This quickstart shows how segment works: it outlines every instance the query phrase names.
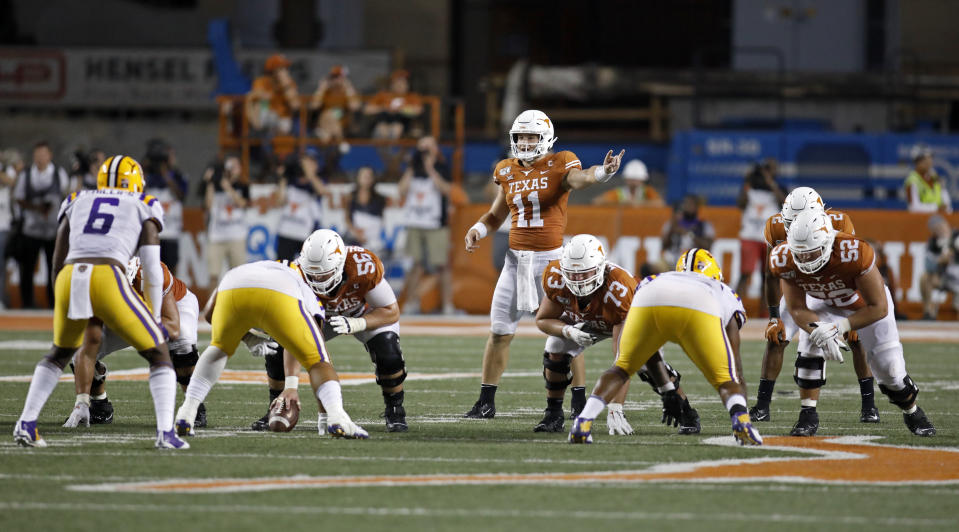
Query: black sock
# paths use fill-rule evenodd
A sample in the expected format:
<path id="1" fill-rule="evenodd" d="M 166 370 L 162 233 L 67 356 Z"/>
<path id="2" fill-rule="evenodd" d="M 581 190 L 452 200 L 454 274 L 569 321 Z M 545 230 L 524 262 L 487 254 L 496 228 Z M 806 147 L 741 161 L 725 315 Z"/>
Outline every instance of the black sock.
<path id="1" fill-rule="evenodd" d="M 734 404 L 729 410 L 730 415 L 734 416 L 748 412 L 745 406 L 738 404 Z"/>
<path id="2" fill-rule="evenodd" d="M 546 403 L 547 401 L 547 410 L 554 411 L 562 411 L 563 399 L 562 397 L 558 398 L 547 398 Z"/>
<path id="3" fill-rule="evenodd" d="M 775 380 L 760 379 L 759 387 L 758 388 L 757 401 L 756 405 L 768 408 L 771 402 L 773 390 L 775 385 Z"/>
<path id="4" fill-rule="evenodd" d="M 814 406 L 801 406 L 801 411 L 809 411 L 816 412 L 816 407 Z"/>
<path id="5" fill-rule="evenodd" d="M 572 404 L 580 404 L 585 405 L 586 399 L 585 386 L 575 386 L 571 388 L 571 400 Z"/>
<path id="6" fill-rule="evenodd" d="M 873 376 L 868 378 L 859 379 L 859 381 L 862 403 L 862 410 L 865 410 L 875 408 L 874 396 L 874 380 Z"/>
<path id="7" fill-rule="evenodd" d="M 281 389 L 274 389 L 270 388 L 269 390 L 270 400 L 270 404 L 281 394 L 283 390 Z"/>
<path id="8" fill-rule="evenodd" d="M 479 400 L 480 402 L 485 404 L 489 403 L 493 403 L 495 399 L 495 394 L 497 389 L 497 385 L 485 384 L 481 384 L 481 388 Z"/>
<path id="9" fill-rule="evenodd" d="M 404 398 L 404 390 L 397 391 L 399 392 L 389 393 L 384 391 L 383 394 L 384 402 L 387 407 L 392 406 L 402 406 Z"/>

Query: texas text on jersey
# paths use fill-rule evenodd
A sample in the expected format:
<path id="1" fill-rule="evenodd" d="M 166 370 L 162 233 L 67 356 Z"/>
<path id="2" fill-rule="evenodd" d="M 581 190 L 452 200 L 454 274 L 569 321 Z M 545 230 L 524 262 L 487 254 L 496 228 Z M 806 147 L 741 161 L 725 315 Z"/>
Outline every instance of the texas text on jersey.
<path id="1" fill-rule="evenodd" d="M 341 315 L 355 317 L 362 316 L 367 310 L 366 295 L 382 281 L 384 276 L 384 268 L 379 258 L 369 250 L 358 246 L 348 246 L 346 259 L 343 272 L 343 279 L 340 285 L 332 295 L 328 296 L 319 295 L 318 298 L 326 309 L 328 316 Z"/>
<path id="2" fill-rule="evenodd" d="M 562 246 L 569 190 L 564 188 L 563 181 L 567 173 L 574 168 L 581 169 L 582 165 L 576 155 L 569 151 L 563 151 L 553 154 L 547 154 L 528 167 L 521 166 L 516 158 L 503 159 L 494 169 L 494 182 L 503 188 L 512 219 L 512 224 L 509 236 L 510 249 L 541 251 L 553 250 Z"/>
<path id="3" fill-rule="evenodd" d="M 865 304 L 856 288 L 856 279 L 870 271 L 875 265 L 875 252 L 868 243 L 852 235 L 844 233 L 836 233 L 829 262 L 822 268 L 813 274 L 806 274 L 799 270 L 786 242 L 776 246 L 770 253 L 770 272 L 777 277 L 802 289 L 808 296 L 821 300 L 827 305 L 835 308 L 855 310 L 863 307 Z"/>
<path id="4" fill-rule="evenodd" d="M 628 314 L 633 293 L 638 283 L 627 271 L 615 264 L 607 263 L 603 284 L 594 292 L 585 298 L 577 298 L 564 283 L 561 273 L 559 259 L 549 262 L 543 276 L 543 287 L 547 298 L 565 307 L 560 319 L 570 324 L 585 323 L 586 330 L 605 335 L 612 335 L 613 327 L 623 322 Z"/>
<path id="5" fill-rule="evenodd" d="M 772 248 L 786 241 L 786 231 L 781 214 L 775 214 L 767 219 L 764 229 L 764 236 L 768 246 Z M 851 218 L 846 213 L 828 208 L 825 212 L 835 230 L 854 235 L 855 231 Z"/>

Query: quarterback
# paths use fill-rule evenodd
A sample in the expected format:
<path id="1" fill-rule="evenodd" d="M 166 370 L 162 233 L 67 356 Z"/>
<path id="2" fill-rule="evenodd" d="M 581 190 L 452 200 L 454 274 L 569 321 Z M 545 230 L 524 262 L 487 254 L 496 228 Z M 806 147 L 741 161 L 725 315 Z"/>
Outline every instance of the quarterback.
<path id="1" fill-rule="evenodd" d="M 119 155 L 107 159 L 99 169 L 96 189 L 71 194 L 61 205 L 53 262 L 56 273 L 53 346 L 36 367 L 22 412 L 14 428 L 14 441 L 23 446 L 47 446 L 37 431 L 36 419 L 56 385 L 63 368 L 72 358 L 82 343 L 85 329 L 92 318 L 98 319 L 139 352 L 150 364 L 149 387 L 153 397 L 157 426 L 156 448 L 165 449 L 188 449 L 189 445 L 177 437 L 173 429 L 173 412 L 176 389 L 175 375 L 166 340 L 166 333 L 159 321 L 162 293 L 162 270 L 159 258 L 159 234 L 163 226 L 163 211 L 158 199 L 142 193 L 144 180 L 141 165 L 130 157 Z M 125 264 L 137 252 L 143 264 L 143 291 L 146 300 L 133 290 L 125 274 Z M 89 409 L 88 397 L 81 399 L 80 410 Z"/>
<path id="2" fill-rule="evenodd" d="M 740 340 L 739 331 L 746 319 L 743 305 L 735 292 L 722 282 L 722 272 L 712 255 L 704 249 L 693 248 L 682 254 L 677 265 L 677 271 L 649 277 L 643 280 L 633 297 L 620 340 L 620 350 L 615 364 L 600 377 L 582 413 L 577 417 L 569 434 L 569 443 L 593 443 L 591 431 L 594 420 L 625 384 L 631 375 L 640 369 L 654 353 L 668 341 L 679 344 L 716 390 L 730 415 L 734 437 L 742 444 L 761 445 L 763 440 L 751 423 L 746 407 L 744 382 L 738 373 Z M 673 390 L 673 383 L 666 383 L 665 390 Z"/>
<path id="3" fill-rule="evenodd" d="M 630 299 L 638 283 L 634 277 L 617 265 L 607 262 L 603 246 L 593 235 L 581 234 L 573 237 L 563 248 L 561 258 L 548 263 L 543 276 L 544 296 L 536 316 L 537 326 L 548 335 L 543 356 L 545 386 L 547 390 L 547 406 L 543 420 L 533 430 L 537 432 L 559 432 L 563 430 L 564 419 L 562 405 L 566 387 L 572 382 L 571 364 L 587 347 L 610 337 L 615 358 L 623 325 L 630 307 Z M 663 397 L 663 423 L 680 424 L 679 434 L 695 434 L 700 432 L 699 417 L 677 385 L 681 375 L 663 362 L 661 353 L 657 351 L 640 371 L 641 378 L 649 383 Z M 607 428 L 610 434 L 631 435 L 634 431 L 623 414 L 623 404 L 628 388 L 628 382 L 608 405 Z M 663 391 L 666 382 L 675 382 L 675 390 Z"/>
<path id="4" fill-rule="evenodd" d="M 807 335 L 801 336 L 798 348 L 802 365 L 797 361 L 797 376 L 823 384 L 825 380 L 825 360 L 842 360 L 842 335 L 850 331 L 857 331 L 867 355 L 867 361 L 879 384 L 880 391 L 895 405 L 903 410 L 905 424 L 914 435 L 933 436 L 937 431 L 916 402 L 919 389 L 907 373 L 897 327 L 892 311 L 891 295 L 875 265 L 875 253 L 868 243 L 852 235 L 836 231 L 825 213 L 819 209 L 799 213 L 790 225 L 786 242 L 774 247 L 770 254 L 770 272 L 781 280 L 786 303 L 793 320 Z"/>
<path id="5" fill-rule="evenodd" d="M 500 161 L 494 169 L 493 180 L 498 187 L 497 195 L 488 211 L 466 232 L 465 241 L 466 252 L 473 252 L 482 238 L 499 228 L 509 215 L 512 219 L 506 261 L 494 290 L 491 308 L 491 331 L 484 350 L 480 397 L 464 418 L 493 418 L 495 414 L 495 394 L 499 380 L 508 362 L 510 344 L 522 314 L 535 312 L 543 295 L 541 283 L 543 271 L 549 262 L 559 258 L 567 219 L 566 210 L 570 191 L 607 181 L 618 171 L 624 150 L 614 157 L 611 149 L 607 154 L 603 163 L 584 170 L 579 159 L 570 151 L 553 152 L 552 147 L 556 140 L 553 123 L 543 112 L 527 109 L 516 118 L 508 134 L 513 157 Z"/>

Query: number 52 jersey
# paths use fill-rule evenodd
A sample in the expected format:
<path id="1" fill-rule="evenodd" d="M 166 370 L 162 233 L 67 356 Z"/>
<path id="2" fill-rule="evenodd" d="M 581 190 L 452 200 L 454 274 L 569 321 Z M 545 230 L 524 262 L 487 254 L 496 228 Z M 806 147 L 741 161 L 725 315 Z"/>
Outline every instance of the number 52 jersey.
<path id="1" fill-rule="evenodd" d="M 102 190 L 87 190 L 69 195 L 61 205 L 58 217 L 58 224 L 67 216 L 70 225 L 69 250 L 66 260 L 85 258 L 111 258 L 125 264 L 137 249 L 143 224 L 146 220 L 154 220 L 162 231 L 163 225 L 163 212 L 161 204 L 155 197 L 145 194 L 121 190 L 106 189 Z"/>
<path id="2" fill-rule="evenodd" d="M 854 310 L 861 308 L 866 305 L 856 287 L 856 279 L 870 271 L 875 266 L 875 252 L 868 243 L 852 235 L 840 232 L 836 234 L 830 258 L 827 264 L 814 274 L 804 274 L 796 266 L 787 244 L 782 243 L 771 250 L 769 260 L 769 270 L 771 274 L 803 290 L 807 296 L 820 300 L 825 304 L 834 308 Z"/>

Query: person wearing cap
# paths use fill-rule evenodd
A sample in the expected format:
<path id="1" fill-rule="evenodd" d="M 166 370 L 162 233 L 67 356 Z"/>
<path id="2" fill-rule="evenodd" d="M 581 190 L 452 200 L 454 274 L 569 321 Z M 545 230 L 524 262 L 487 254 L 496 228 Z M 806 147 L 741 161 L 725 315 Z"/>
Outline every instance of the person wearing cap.
<path id="1" fill-rule="evenodd" d="M 322 213 L 321 197 L 329 192 L 319 175 L 318 153 L 310 147 L 303 156 L 292 154 L 288 157 L 277 189 L 276 205 L 281 209 L 280 218 L 277 226 L 276 247 L 277 259 L 294 261 L 304 243 L 320 222 Z"/>
<path id="2" fill-rule="evenodd" d="M 953 304 L 959 311 L 959 229 L 953 230 L 945 218 L 937 214 L 929 219 L 927 225 L 931 235 L 926 246 L 924 262 L 924 271 L 920 278 L 920 291 L 922 298 L 924 320 L 935 320 L 938 313 L 938 300 L 935 291 L 953 292 Z"/>
<path id="3" fill-rule="evenodd" d="M 310 110 L 320 112 L 315 133 L 322 142 L 341 141 L 345 137 L 344 132 L 349 124 L 352 112 L 357 111 L 361 105 L 360 98 L 348 77 L 348 69 L 341 65 L 336 65 L 331 68 L 328 76 L 320 80 L 310 102 Z"/>
<path id="4" fill-rule="evenodd" d="M 410 127 L 413 120 L 421 115 L 423 111 L 423 105 L 421 97 L 409 90 L 409 73 L 404 70 L 396 70 L 391 74 L 388 90 L 381 91 L 375 95 L 368 101 L 364 111 L 366 115 L 375 116 L 375 123 L 373 131 L 373 138 L 397 139 L 401 137 Z"/>
<path id="5" fill-rule="evenodd" d="M 624 185 L 610 190 L 594 199 L 593 203 L 597 205 L 626 205 L 636 207 L 649 207 L 665 205 L 660 195 L 648 182 L 649 176 L 646 165 L 640 159 L 633 159 L 624 166 L 623 171 Z"/>
<path id="6" fill-rule="evenodd" d="M 272 54 L 265 62 L 263 75 L 255 79 L 246 100 L 247 116 L 254 131 L 266 131 L 276 134 L 289 134 L 292 130 L 292 120 L 294 115 L 299 109 L 299 96 L 297 86 L 290 73 L 289 68 L 291 63 L 283 54 Z"/>
<path id="7" fill-rule="evenodd" d="M 945 213 L 952 213 L 952 206 L 946 183 L 937 175 L 933 166 L 932 152 L 926 150 L 917 150 L 914 156 L 914 168 L 907 177 L 904 184 L 909 212 L 928 213 L 940 212 Z"/>

